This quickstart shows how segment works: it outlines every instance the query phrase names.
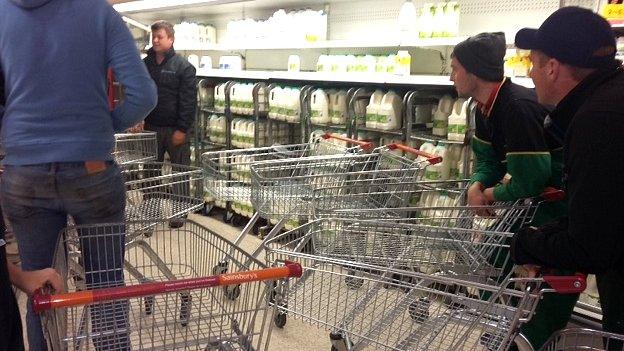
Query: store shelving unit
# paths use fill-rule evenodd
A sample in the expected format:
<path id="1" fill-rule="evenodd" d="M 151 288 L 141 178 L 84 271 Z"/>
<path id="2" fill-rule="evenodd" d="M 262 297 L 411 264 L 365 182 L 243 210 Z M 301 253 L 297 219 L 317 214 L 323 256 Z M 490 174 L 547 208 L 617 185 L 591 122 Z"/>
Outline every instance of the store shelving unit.
<path id="1" fill-rule="evenodd" d="M 384 85 L 427 86 L 451 87 L 453 84 L 449 76 L 441 75 L 418 75 L 402 76 L 387 74 L 355 73 L 323 72 L 299 72 L 252 70 L 242 70 L 198 69 L 196 74 L 200 77 L 207 77 L 219 79 L 239 79 L 260 80 L 273 82 L 278 81 L 324 82 L 341 83 L 354 83 Z M 530 88 L 534 87 L 532 79 L 524 77 L 515 77 L 511 79 L 516 83 Z"/>

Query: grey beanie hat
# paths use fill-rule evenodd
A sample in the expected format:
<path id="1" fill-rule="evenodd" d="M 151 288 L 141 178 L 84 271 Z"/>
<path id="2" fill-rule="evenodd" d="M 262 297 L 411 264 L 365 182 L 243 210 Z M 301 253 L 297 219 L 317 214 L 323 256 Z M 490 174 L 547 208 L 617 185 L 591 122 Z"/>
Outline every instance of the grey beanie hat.
<path id="1" fill-rule="evenodd" d="M 493 33 L 480 33 L 465 40 L 456 45 L 453 51 L 452 56 L 456 58 L 467 71 L 482 79 L 488 81 L 497 82 L 502 80 L 504 76 L 504 58 L 506 50 L 506 45 L 505 34 L 501 32 Z"/>

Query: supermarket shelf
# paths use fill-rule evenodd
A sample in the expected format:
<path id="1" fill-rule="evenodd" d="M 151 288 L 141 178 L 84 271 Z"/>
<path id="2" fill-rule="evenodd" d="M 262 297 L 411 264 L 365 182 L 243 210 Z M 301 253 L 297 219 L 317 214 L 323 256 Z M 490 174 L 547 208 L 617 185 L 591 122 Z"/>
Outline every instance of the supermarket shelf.
<path id="1" fill-rule="evenodd" d="M 343 129 L 343 130 L 347 128 L 345 125 L 334 125 L 328 124 L 314 123 L 310 123 L 311 126 L 316 127 L 323 127 L 337 129 Z"/>
<path id="2" fill-rule="evenodd" d="M 295 125 L 299 125 L 302 123 L 299 121 L 295 122 L 283 120 L 276 119 L 272 118 L 267 118 L 271 121 L 278 123 L 289 124 Z"/>
<path id="3" fill-rule="evenodd" d="M 267 40 L 257 40 L 245 42 L 240 42 L 228 44 L 202 44 L 187 46 L 175 47 L 179 51 L 230 51 L 253 50 L 271 50 L 294 49 L 314 49 L 337 48 L 370 48 L 399 47 L 404 48 L 419 47 L 423 48 L 430 47 L 454 46 L 468 37 L 442 37 L 440 38 L 431 38 L 406 41 L 402 41 L 390 38 L 386 39 L 346 40 L 327 40 L 312 42 L 298 42 Z"/>
<path id="4" fill-rule="evenodd" d="M 215 114 L 224 114 L 224 112 L 216 111 L 215 109 L 206 107 L 202 107 L 201 110 L 203 112 Z"/>
<path id="5" fill-rule="evenodd" d="M 450 140 L 437 136 L 431 134 L 426 132 L 418 131 L 413 131 L 411 135 L 410 136 L 411 139 L 435 143 L 442 142 L 447 144 L 451 144 L 462 145 L 465 143 L 462 141 L 456 141 Z"/>
<path id="6" fill-rule="evenodd" d="M 385 130 L 373 128 L 370 128 L 362 126 L 357 126 L 357 131 L 360 132 L 360 131 L 373 132 L 381 134 L 392 135 L 399 136 L 403 136 L 403 134 L 402 130 Z"/>
<path id="7" fill-rule="evenodd" d="M 336 82 L 368 83 L 379 84 L 397 84 L 420 85 L 451 86 L 452 84 L 448 76 L 424 75 L 400 76 L 385 74 L 357 73 L 317 72 L 299 72 L 277 71 L 243 71 L 212 69 L 197 69 L 197 75 L 203 77 L 242 79 L 267 80 L 286 80 L 309 81 Z"/>
<path id="8" fill-rule="evenodd" d="M 197 69 L 197 75 L 201 77 L 264 80 L 288 80 L 305 81 L 365 83 L 372 84 L 416 85 L 429 86 L 452 86 L 449 76 L 437 75 L 422 75 L 400 76 L 388 74 L 358 73 L 316 72 L 299 72 L 277 71 L 245 71 L 210 69 Z M 530 88 L 534 87 L 532 80 L 529 78 L 520 77 L 511 79 L 516 83 Z"/>

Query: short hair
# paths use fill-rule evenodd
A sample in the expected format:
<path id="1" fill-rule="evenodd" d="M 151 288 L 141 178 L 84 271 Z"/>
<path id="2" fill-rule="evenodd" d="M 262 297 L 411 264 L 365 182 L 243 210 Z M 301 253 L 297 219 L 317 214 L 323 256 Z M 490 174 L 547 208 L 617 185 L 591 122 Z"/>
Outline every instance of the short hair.
<path id="1" fill-rule="evenodd" d="M 155 22 L 151 25 L 151 31 L 154 32 L 163 29 L 167 34 L 167 36 L 173 38 L 175 34 L 175 32 L 174 28 L 172 24 L 164 20 L 160 20 Z"/>
<path id="2" fill-rule="evenodd" d="M 584 68 L 575 66 L 561 62 L 561 64 L 567 68 L 570 73 L 571 77 L 575 80 L 580 82 L 595 71 L 597 69 L 591 68 Z M 534 60 L 533 64 L 537 64 L 541 67 L 546 64 L 546 62 L 552 58 L 548 55 L 542 51 L 533 50 L 535 55 L 536 60 Z"/>

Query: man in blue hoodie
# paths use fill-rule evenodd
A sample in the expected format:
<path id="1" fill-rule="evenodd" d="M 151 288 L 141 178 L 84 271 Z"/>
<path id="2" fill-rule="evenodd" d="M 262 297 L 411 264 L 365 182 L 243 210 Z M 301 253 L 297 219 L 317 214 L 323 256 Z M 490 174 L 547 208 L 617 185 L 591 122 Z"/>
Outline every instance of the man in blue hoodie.
<path id="1" fill-rule="evenodd" d="M 123 179 L 111 155 L 115 132 L 123 131 L 143 119 L 155 107 L 157 96 L 155 87 L 140 58 L 133 39 L 118 13 L 103 0 L 0 0 L 0 72 L 4 77 L 4 100 L 0 96 L 1 140 L 6 156 L 3 162 L 5 170 L 0 187 L 2 205 L 17 237 L 23 270 L 29 271 L 51 267 L 59 232 L 66 224 L 68 214 L 79 224 L 120 222 L 124 220 L 125 198 Z M 123 284 L 123 267 L 124 245 L 123 236 L 101 237 L 80 240 L 87 286 L 107 286 Z M 93 340 L 97 349 L 130 349 L 128 335 L 123 331 L 127 325 L 127 305 L 109 304 L 91 308 L 92 331 L 108 334 Z M 109 66 L 125 89 L 125 101 L 111 112 L 107 102 L 106 73 Z M 27 319 L 29 350 L 46 350 L 46 345 L 39 320 L 29 305 Z"/>

